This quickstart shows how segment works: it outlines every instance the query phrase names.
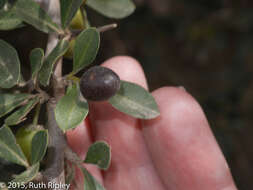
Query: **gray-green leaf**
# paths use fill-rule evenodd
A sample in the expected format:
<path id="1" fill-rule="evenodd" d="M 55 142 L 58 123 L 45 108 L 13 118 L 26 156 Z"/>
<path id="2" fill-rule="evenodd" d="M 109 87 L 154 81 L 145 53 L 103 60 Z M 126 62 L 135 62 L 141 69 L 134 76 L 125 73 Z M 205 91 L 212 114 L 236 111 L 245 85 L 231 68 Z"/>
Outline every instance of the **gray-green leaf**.
<path id="1" fill-rule="evenodd" d="M 109 168 L 111 158 L 111 154 L 110 147 L 106 142 L 102 141 L 98 141 L 96 142 L 90 146 L 86 155 L 86 157 L 84 161 L 86 163 L 95 164 L 100 168 L 105 170 Z"/>
<path id="2" fill-rule="evenodd" d="M 12 11 L 5 11 L 1 10 L 0 13 L 0 30 L 10 30 L 18 28 L 22 26 L 23 26 L 22 21 L 22 20 L 17 17 Z"/>
<path id="3" fill-rule="evenodd" d="M 31 100 L 25 105 L 20 108 L 15 112 L 10 115 L 10 116 L 5 119 L 5 123 L 9 126 L 14 125 L 16 125 L 23 121 L 24 121 L 25 117 L 39 101 L 39 98 L 37 97 Z"/>
<path id="4" fill-rule="evenodd" d="M 5 88 L 10 88 L 17 84 L 18 81 L 20 76 L 20 63 L 17 52 L 16 51 L 11 45 L 6 42 L 2 40 L 0 40 L 0 83 L 0 87 Z"/>
<path id="5" fill-rule="evenodd" d="M 61 20 L 63 28 L 69 27 L 68 26 L 75 15 L 77 11 L 81 5 L 83 1 L 84 0 L 60 0 L 61 10 Z"/>
<path id="6" fill-rule="evenodd" d="M 109 99 L 109 101 L 112 105 L 114 107 L 120 111 L 137 118 L 145 119 L 149 119 L 157 117 L 160 113 L 159 112 L 158 107 L 152 95 L 142 87 L 136 84 L 129 82 L 125 81 L 121 81 L 121 85 L 120 89 L 116 94 L 116 95 Z"/>
<path id="7" fill-rule="evenodd" d="M 96 56 L 99 48 L 100 41 L 100 37 L 99 32 L 95 29 L 97 28 L 89 28 L 80 33 L 76 40 L 74 47 L 74 58 L 73 69 L 72 73 L 74 74 L 76 73 L 85 67 L 92 63 Z"/>
<path id="8" fill-rule="evenodd" d="M 15 177 L 12 181 L 12 182 L 19 183 L 25 183 L 23 184 L 30 182 L 28 181 L 32 181 L 35 178 L 38 173 L 39 169 L 39 165 L 40 165 L 38 162 L 37 164 L 30 166 L 32 167 L 27 168 L 27 170 L 20 174 L 16 176 Z"/>
<path id="9" fill-rule="evenodd" d="M 74 128 L 82 122 L 87 115 L 88 113 L 88 103 L 83 101 L 79 99 L 79 95 L 80 93 L 78 85 L 74 84 L 72 85 L 74 86 L 69 87 L 67 94 L 63 97 L 60 100 L 57 104 L 55 111 L 55 115 L 56 121 L 59 126 L 64 132 L 69 129 Z"/>
<path id="10" fill-rule="evenodd" d="M 36 164 L 34 163 L 40 162 L 43 158 L 46 152 L 47 147 L 48 143 L 48 134 L 47 130 L 38 130 L 34 136 L 33 136 L 32 140 L 31 155 L 30 160 L 29 160 L 31 165 Z"/>
<path id="11" fill-rule="evenodd" d="M 86 4 L 101 14 L 107 17 L 112 18 L 120 19 L 128 16 L 134 12 L 135 8 L 135 7 L 134 3 L 130 0 L 87 0 Z"/>
<path id="12" fill-rule="evenodd" d="M 12 132 L 8 126 L 4 125 L 4 126 L 0 128 L 0 157 L 11 162 L 28 167 L 29 165 L 27 160 L 19 145 L 16 142 L 15 136 L 14 136 Z"/>
<path id="13" fill-rule="evenodd" d="M 67 51 L 69 42 L 65 39 L 59 41 L 57 45 L 56 46 L 46 58 L 39 72 L 39 79 L 40 83 L 44 86 L 47 86 L 49 83 L 52 72 L 54 65 L 59 58 L 60 57 Z"/>
<path id="14" fill-rule="evenodd" d="M 51 18 L 35 1 L 31 0 L 17 0 L 13 7 L 13 11 L 19 18 L 35 27 L 37 29 L 46 33 L 52 32 L 56 32 L 61 34 L 62 32 L 61 28 L 57 24 L 53 22 Z"/>
<path id="15" fill-rule="evenodd" d="M 17 107 L 26 100 L 29 96 L 29 94 L 0 94 L 0 117 L 1 117 L 10 112 L 15 108 Z"/>
<path id="16" fill-rule="evenodd" d="M 41 69 L 44 57 L 44 53 L 43 49 L 39 48 L 36 48 L 32 50 L 30 54 L 30 62 L 31 66 L 32 80 L 35 80 L 40 69 Z"/>
<path id="17" fill-rule="evenodd" d="M 82 167 L 83 168 L 80 168 L 84 176 L 84 190 L 105 190 L 105 188 L 100 184 L 98 182 L 88 171 L 86 168 Z"/>

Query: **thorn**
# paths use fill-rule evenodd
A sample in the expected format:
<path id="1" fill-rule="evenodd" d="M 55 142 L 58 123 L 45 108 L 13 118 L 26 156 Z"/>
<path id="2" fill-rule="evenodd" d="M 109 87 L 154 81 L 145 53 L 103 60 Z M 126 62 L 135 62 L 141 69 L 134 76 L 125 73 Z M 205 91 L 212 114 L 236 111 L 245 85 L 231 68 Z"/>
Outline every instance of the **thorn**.
<path id="1" fill-rule="evenodd" d="M 101 32 L 105 32 L 116 28 L 117 26 L 117 24 L 116 23 L 112 23 L 114 24 L 105 25 L 97 28 L 98 31 Z"/>

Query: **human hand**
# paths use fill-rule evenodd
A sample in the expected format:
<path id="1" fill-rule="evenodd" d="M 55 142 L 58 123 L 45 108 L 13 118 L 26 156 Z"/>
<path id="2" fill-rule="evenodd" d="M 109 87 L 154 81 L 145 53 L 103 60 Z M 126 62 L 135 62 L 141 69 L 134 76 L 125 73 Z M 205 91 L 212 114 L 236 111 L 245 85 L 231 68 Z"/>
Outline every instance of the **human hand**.
<path id="1" fill-rule="evenodd" d="M 90 102 L 90 112 L 87 120 L 75 129 L 67 133 L 67 138 L 70 145 L 75 152 L 83 159 L 87 150 L 92 141 L 101 140 L 108 142 L 111 147 L 112 155 L 111 166 L 107 171 L 102 172 L 94 166 L 85 164 L 89 171 L 109 190 L 125 190 L 129 189 L 134 190 L 225 190 L 236 190 L 236 189 L 227 164 L 211 131 L 206 118 L 200 106 L 185 90 L 175 87 L 164 87 L 156 90 L 152 93 L 158 104 L 161 114 L 159 117 L 151 120 L 138 120 L 122 113 L 116 110 L 107 102 Z M 121 79 L 139 84 L 147 89 L 147 83 L 142 69 L 135 59 L 128 57 L 115 57 L 105 62 L 102 66 L 109 67 L 119 75 Z M 76 182 L 79 185 L 83 183 L 80 171 L 77 171 Z"/>

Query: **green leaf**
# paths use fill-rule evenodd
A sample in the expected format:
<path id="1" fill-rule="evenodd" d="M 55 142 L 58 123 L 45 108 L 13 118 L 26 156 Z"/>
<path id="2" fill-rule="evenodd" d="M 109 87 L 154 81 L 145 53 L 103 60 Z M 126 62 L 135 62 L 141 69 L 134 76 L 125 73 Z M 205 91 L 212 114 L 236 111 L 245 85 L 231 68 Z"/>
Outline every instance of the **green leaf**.
<path id="1" fill-rule="evenodd" d="M 25 117 L 39 101 L 39 98 L 37 97 L 31 100 L 24 106 L 23 106 L 16 111 L 17 112 L 12 113 L 9 117 L 5 119 L 5 124 L 9 126 L 14 125 L 16 125 L 23 121 L 24 121 Z"/>
<path id="2" fill-rule="evenodd" d="M 136 84 L 124 81 L 121 81 L 121 85 L 120 89 L 116 94 L 116 95 L 109 99 L 109 101 L 112 105 L 114 107 L 120 111 L 137 118 L 145 119 L 149 119 L 157 117 L 160 113 L 159 112 L 158 107 L 152 95 L 142 87 Z"/>
<path id="3" fill-rule="evenodd" d="M 30 166 L 32 167 L 27 168 L 27 170 L 20 174 L 16 176 L 15 177 L 11 182 L 20 183 L 26 184 L 27 183 L 31 181 L 35 178 L 39 171 L 39 167 L 40 165 L 38 162 L 37 164 Z"/>
<path id="4" fill-rule="evenodd" d="M 39 5 L 39 4 L 32 0 L 17 0 L 13 7 L 13 11 L 19 18 L 35 27 L 37 29 L 46 33 L 52 32 L 56 32 L 61 34 L 62 32 L 61 28 L 55 23 L 54 23 L 50 17 Z"/>
<path id="5" fill-rule="evenodd" d="M 74 74 L 76 73 L 85 67 L 92 63 L 96 56 L 99 48 L 100 40 L 100 36 L 98 31 L 94 28 L 89 28 L 80 33 L 76 40 L 74 47 L 74 58 L 73 69 L 72 73 Z"/>
<path id="6" fill-rule="evenodd" d="M 61 20 L 63 28 L 69 27 L 68 26 L 75 15 L 77 11 L 81 5 L 83 1 L 84 0 L 60 0 L 61 10 Z"/>
<path id="7" fill-rule="evenodd" d="M 17 107 L 27 99 L 30 95 L 28 94 L 0 94 L 0 117 L 1 117 L 10 112 L 15 108 Z"/>
<path id="8" fill-rule="evenodd" d="M 56 121 L 59 126 L 64 132 L 69 129 L 74 128 L 82 122 L 87 115 L 88 113 L 88 103 L 80 100 L 79 97 L 80 91 L 78 85 L 74 84 L 72 85 L 74 86 L 69 87 L 67 94 L 63 97 L 60 100 L 57 104 L 55 111 L 55 115 Z"/>
<path id="9" fill-rule="evenodd" d="M 31 66 L 32 80 L 35 80 L 40 69 L 41 69 L 43 62 L 44 57 L 44 53 L 43 49 L 39 48 L 36 48 L 32 50 L 30 54 L 30 62 Z"/>
<path id="10" fill-rule="evenodd" d="M 29 163 L 29 161 L 31 156 L 31 152 L 32 140 L 34 136 L 38 130 L 35 129 L 35 130 L 30 129 L 31 125 L 27 125 L 29 126 L 24 126 L 18 129 L 15 135 L 17 144 L 19 144 L 20 147 L 24 154 L 28 160 Z"/>
<path id="11" fill-rule="evenodd" d="M 22 26 L 23 26 L 22 21 L 23 20 L 21 20 L 11 11 L 0 11 L 0 30 L 10 30 L 14 29 L 19 28 Z"/>
<path id="12" fill-rule="evenodd" d="M 110 147 L 107 143 L 102 141 L 98 141 L 98 142 L 93 143 L 89 148 L 84 161 L 86 163 L 95 164 L 100 168 L 105 170 L 109 168 L 111 158 L 111 154 Z"/>
<path id="13" fill-rule="evenodd" d="M 69 42 L 65 39 L 61 40 L 60 40 L 56 46 L 46 58 L 39 72 L 39 80 L 40 82 L 43 86 L 47 86 L 49 83 L 52 72 L 54 65 L 59 58 L 67 51 Z"/>
<path id="14" fill-rule="evenodd" d="M 31 165 L 36 164 L 34 163 L 40 162 L 43 158 L 46 152 L 47 147 L 48 143 L 48 134 L 47 130 L 38 130 L 34 135 L 32 139 L 32 144 L 31 151 L 30 160 L 29 160 Z"/>
<path id="15" fill-rule="evenodd" d="M 135 7 L 134 3 L 130 0 L 87 0 L 86 4 L 101 14 L 107 17 L 112 18 L 120 19 L 128 16 L 134 12 L 135 8 Z"/>
<path id="16" fill-rule="evenodd" d="M 80 168 L 84 176 L 84 190 L 105 190 L 105 188 L 100 184 L 98 182 L 87 170 L 86 168 L 82 167 Z"/>
<path id="17" fill-rule="evenodd" d="M 4 125 L 4 126 L 0 128 L 0 157 L 11 162 L 28 167 L 29 165 L 26 158 L 18 144 L 17 145 L 15 137 L 12 132 L 8 126 Z"/>
<path id="18" fill-rule="evenodd" d="M 5 88 L 10 88 L 14 86 L 18 82 L 20 75 L 20 63 L 17 52 L 16 51 L 11 45 L 2 40 L 0 40 L 0 83 L 0 87 Z"/>

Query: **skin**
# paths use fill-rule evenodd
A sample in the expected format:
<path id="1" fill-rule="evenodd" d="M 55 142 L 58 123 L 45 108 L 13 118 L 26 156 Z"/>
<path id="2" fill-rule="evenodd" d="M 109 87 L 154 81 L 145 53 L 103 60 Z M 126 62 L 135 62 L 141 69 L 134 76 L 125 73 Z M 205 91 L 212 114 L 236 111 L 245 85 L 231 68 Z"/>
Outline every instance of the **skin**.
<path id="1" fill-rule="evenodd" d="M 94 166 L 85 164 L 88 169 L 107 189 L 114 190 L 122 189 L 141 190 L 204 190 L 236 190 L 230 171 L 222 153 L 212 133 L 205 115 L 202 109 L 195 99 L 187 92 L 184 89 L 176 87 L 163 87 L 152 92 L 161 112 L 160 116 L 151 120 L 138 120 L 119 112 L 106 102 L 89 102 L 90 108 L 88 119 L 75 129 L 67 133 L 67 137 L 69 144 L 76 153 L 82 158 L 84 158 L 89 145 L 96 140 L 106 140 L 111 146 L 112 154 L 111 167 L 106 171 L 101 171 Z M 117 73 L 122 80 L 134 82 L 148 89 L 146 79 L 143 71 L 139 63 L 132 58 L 124 56 L 118 56 L 110 59 L 101 65 L 111 69 Z M 77 189 L 83 185 L 83 179 L 79 170 L 76 171 L 76 187 L 72 185 L 72 189 Z"/>

